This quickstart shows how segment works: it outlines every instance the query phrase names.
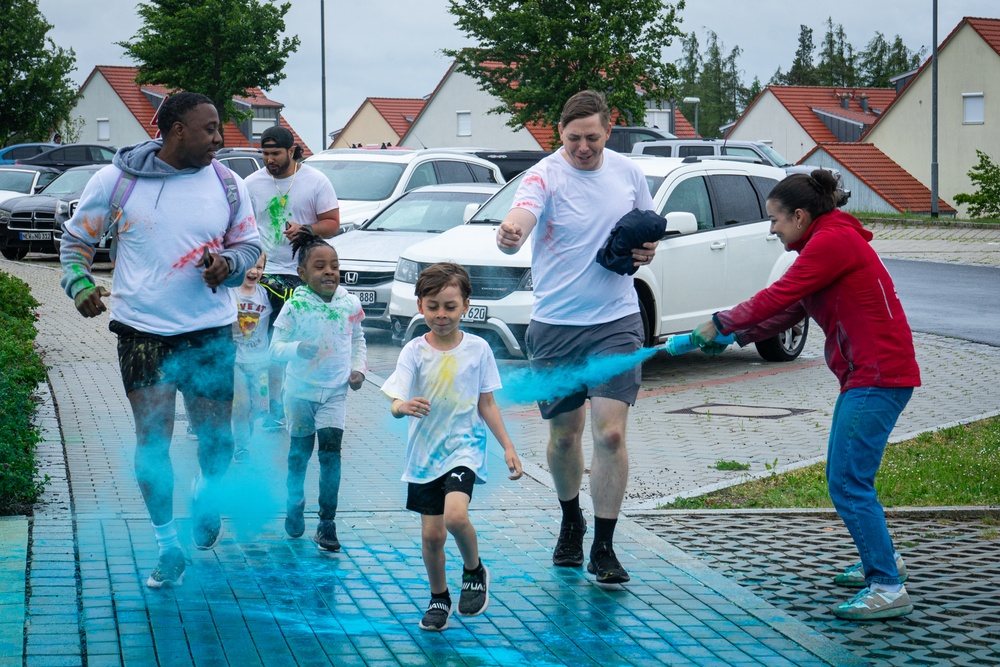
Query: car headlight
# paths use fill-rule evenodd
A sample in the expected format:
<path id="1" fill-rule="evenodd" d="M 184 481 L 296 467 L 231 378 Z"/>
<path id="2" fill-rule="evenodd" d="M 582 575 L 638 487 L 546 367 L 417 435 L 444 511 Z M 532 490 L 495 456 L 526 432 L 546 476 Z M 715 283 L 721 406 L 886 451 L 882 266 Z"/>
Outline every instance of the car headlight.
<path id="1" fill-rule="evenodd" d="M 5 210 L 0 210 L 0 224 L 9 224 L 10 219 L 10 215 L 9 211 Z"/>
<path id="2" fill-rule="evenodd" d="M 61 216 L 68 217 L 70 213 L 70 203 L 64 200 L 58 200 L 56 206 L 56 212 L 57 216 Z"/>
<path id="3" fill-rule="evenodd" d="M 395 280 L 405 283 L 415 284 L 419 273 L 419 264 L 411 260 L 399 258 L 394 276 Z"/>

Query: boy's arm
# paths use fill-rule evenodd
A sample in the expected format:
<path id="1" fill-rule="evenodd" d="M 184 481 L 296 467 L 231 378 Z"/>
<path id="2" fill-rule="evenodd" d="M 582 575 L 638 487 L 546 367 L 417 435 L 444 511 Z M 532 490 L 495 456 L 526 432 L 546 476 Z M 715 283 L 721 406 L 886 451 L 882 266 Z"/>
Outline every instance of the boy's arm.
<path id="1" fill-rule="evenodd" d="M 510 472 L 509 478 L 513 480 L 521 477 L 523 473 L 522 467 L 513 444 L 508 435 L 499 410 L 492 392 L 480 393 L 478 404 L 478 411 L 495 437 L 504 449 L 505 460 Z"/>
<path id="2" fill-rule="evenodd" d="M 261 253 L 261 247 L 251 197 L 242 179 L 237 179 L 237 184 L 240 200 L 240 205 L 223 238 L 223 249 L 219 254 L 229 259 L 232 263 L 233 269 L 222 284 L 228 287 L 237 287 L 243 282 L 246 271 L 254 266 Z"/>

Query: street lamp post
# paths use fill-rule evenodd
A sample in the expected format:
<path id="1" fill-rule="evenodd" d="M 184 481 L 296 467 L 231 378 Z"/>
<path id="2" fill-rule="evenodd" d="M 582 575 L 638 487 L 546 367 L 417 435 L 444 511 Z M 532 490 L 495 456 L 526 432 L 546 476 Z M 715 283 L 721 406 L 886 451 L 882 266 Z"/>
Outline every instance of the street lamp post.
<path id="1" fill-rule="evenodd" d="M 681 101 L 686 104 L 695 104 L 695 121 L 694 125 L 696 137 L 700 136 L 699 129 L 698 115 L 700 100 L 700 98 L 696 97 L 686 97 Z"/>
<path id="2" fill-rule="evenodd" d="M 326 110 L 327 97 L 326 92 L 325 42 L 325 11 L 324 0 L 320 0 L 320 4 L 321 62 L 321 92 L 322 100 L 321 104 L 322 124 L 322 129 L 323 137 L 320 149 L 325 150 L 328 142 L 326 122 L 327 115 Z"/>

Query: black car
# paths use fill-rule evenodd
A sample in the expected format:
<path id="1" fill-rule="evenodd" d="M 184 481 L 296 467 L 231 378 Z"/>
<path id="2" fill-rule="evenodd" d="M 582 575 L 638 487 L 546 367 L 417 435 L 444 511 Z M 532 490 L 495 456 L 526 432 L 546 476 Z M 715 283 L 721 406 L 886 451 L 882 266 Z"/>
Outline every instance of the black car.
<path id="1" fill-rule="evenodd" d="M 0 169 L 0 201 L 19 195 L 29 195 L 38 193 L 62 172 L 54 168 L 32 165 L 2 165 Z"/>
<path id="2" fill-rule="evenodd" d="M 112 146 L 92 144 L 66 144 L 39 154 L 33 157 L 17 160 L 15 164 L 50 166 L 62 170 L 82 165 L 101 164 L 110 164 L 116 152 L 116 148 Z"/>
<path id="3" fill-rule="evenodd" d="M 39 194 L 28 196 L 16 197 L 0 203 L 0 253 L 7 259 L 21 259 L 29 252 L 59 252 L 53 241 L 61 232 L 61 224 L 70 218 L 85 187 L 94 174 L 106 165 L 98 164 L 72 168 L 65 171 L 54 180 Z"/>

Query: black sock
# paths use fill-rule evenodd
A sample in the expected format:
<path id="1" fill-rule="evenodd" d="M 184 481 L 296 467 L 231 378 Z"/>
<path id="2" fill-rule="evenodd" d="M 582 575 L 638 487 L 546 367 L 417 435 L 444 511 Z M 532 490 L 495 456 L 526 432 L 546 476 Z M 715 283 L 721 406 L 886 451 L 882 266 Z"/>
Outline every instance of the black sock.
<path id="1" fill-rule="evenodd" d="M 579 494 L 577 496 L 567 501 L 559 500 L 562 510 L 562 522 L 564 525 L 569 523 L 584 524 L 584 519 L 580 507 Z"/>
<path id="2" fill-rule="evenodd" d="M 612 519 L 595 517 L 594 526 L 594 545 L 604 542 L 611 544 L 613 541 L 617 518 Z"/>
<path id="3" fill-rule="evenodd" d="M 478 572 L 482 570 L 483 566 L 481 559 L 480 559 L 478 564 L 475 568 L 471 569 L 465 568 L 463 563 L 463 568 L 464 572 L 470 574 Z"/>
<path id="4" fill-rule="evenodd" d="M 432 590 L 432 599 L 441 599 L 447 601 L 450 606 L 451 602 L 450 593 L 448 587 L 441 593 L 434 593 Z"/>

